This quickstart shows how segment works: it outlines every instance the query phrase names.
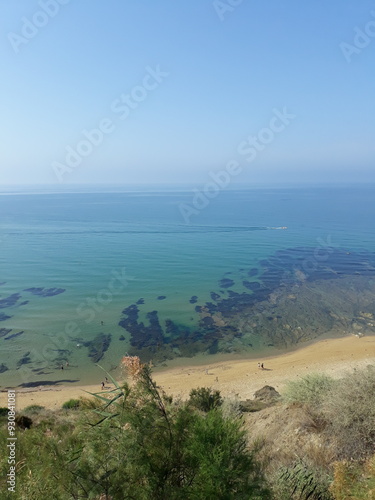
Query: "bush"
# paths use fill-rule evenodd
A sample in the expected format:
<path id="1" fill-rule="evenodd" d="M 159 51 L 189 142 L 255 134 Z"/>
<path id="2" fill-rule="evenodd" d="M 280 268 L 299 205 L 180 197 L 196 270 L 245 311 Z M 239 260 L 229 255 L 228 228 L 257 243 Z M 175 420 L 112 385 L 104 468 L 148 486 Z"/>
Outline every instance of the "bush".
<path id="1" fill-rule="evenodd" d="M 332 390 L 335 387 L 336 381 L 332 378 L 324 374 L 315 373 L 309 374 L 296 381 L 290 381 L 285 388 L 283 397 L 287 401 L 305 404 L 315 408 L 320 406 L 323 400 Z"/>
<path id="2" fill-rule="evenodd" d="M 16 415 L 15 420 L 15 422 L 16 426 L 22 429 L 30 429 L 33 423 L 32 419 L 31 418 L 24 415 Z"/>
<path id="3" fill-rule="evenodd" d="M 110 498 L 114 500 L 122 500 L 125 492 L 131 492 L 130 498 L 141 500 L 200 500 L 209 499 L 268 500 L 270 496 L 252 452 L 248 448 L 245 434 L 240 418 L 225 418 L 220 408 L 214 408 L 222 400 L 216 393 L 210 410 L 206 415 L 196 411 L 191 404 L 176 404 L 159 389 L 151 378 L 149 366 L 137 366 L 133 387 L 117 388 L 112 394 L 112 400 L 108 402 L 102 401 L 102 394 L 95 395 L 104 405 L 102 410 L 97 409 L 92 414 L 90 424 L 85 435 L 77 428 L 77 432 L 84 440 L 81 445 L 70 449 L 69 465 L 72 481 L 69 490 L 74 492 L 77 498 L 89 494 L 93 498 Z"/>
<path id="4" fill-rule="evenodd" d="M 8 410 L 9 412 L 8 408 L 4 407 L 0 407 L 0 417 L 4 417 L 8 415 Z"/>
<path id="5" fill-rule="evenodd" d="M 308 466 L 302 462 L 298 462 L 292 467 L 282 467 L 279 472 L 278 477 L 276 478 L 273 490 L 276 495 L 278 500 L 333 500 L 334 497 L 330 491 L 331 479 L 326 472 Z"/>
<path id="6" fill-rule="evenodd" d="M 214 391 L 210 388 L 203 388 L 199 388 L 191 390 L 190 395 L 189 404 L 198 409 L 205 412 L 209 412 L 211 410 L 219 407 L 222 405 L 223 401 L 219 391 L 217 390 Z"/>
<path id="7" fill-rule="evenodd" d="M 78 409 L 80 406 L 80 400 L 76 399 L 71 399 L 67 401 L 62 405 L 63 410 L 64 409 Z"/>
<path id="8" fill-rule="evenodd" d="M 375 406 L 374 402 L 375 386 L 375 370 L 370 367 L 362 370 L 354 371 L 338 381 L 335 390 L 327 395 L 322 406 L 323 415 L 330 423 L 326 430 L 330 438 L 334 440 L 337 446 L 338 455 L 340 459 L 365 458 L 373 452 L 375 440 Z"/>
<path id="9" fill-rule="evenodd" d="M 349 499 L 364 500 L 372 500 L 375 496 L 375 455 L 363 464 L 356 463 L 345 461 L 334 463 L 334 480 L 330 489 L 336 500 L 345 500 Z"/>
<path id="10" fill-rule="evenodd" d="M 30 406 L 25 407 L 23 411 L 25 413 L 29 413 L 33 414 L 34 413 L 38 413 L 46 408 L 44 406 L 36 405 L 28 405 Z"/>

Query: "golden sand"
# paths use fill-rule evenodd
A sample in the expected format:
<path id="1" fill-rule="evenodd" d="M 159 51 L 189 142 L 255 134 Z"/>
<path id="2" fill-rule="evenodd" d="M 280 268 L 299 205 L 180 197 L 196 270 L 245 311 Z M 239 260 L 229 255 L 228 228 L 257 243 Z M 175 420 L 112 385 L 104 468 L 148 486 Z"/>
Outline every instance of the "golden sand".
<path id="1" fill-rule="evenodd" d="M 345 338 L 323 340 L 308 346 L 286 354 L 259 359 L 227 361 L 208 364 L 204 366 L 187 366 L 170 368 L 153 373 L 153 377 L 160 386 L 169 394 L 186 398 L 192 388 L 205 386 L 220 390 L 223 396 L 237 396 L 241 399 L 252 398 L 255 391 L 266 385 L 270 385 L 280 392 L 287 381 L 296 379 L 308 373 L 315 372 L 325 373 L 337 378 L 341 376 L 345 371 L 375 363 L 375 336 L 361 337 L 350 336 Z M 92 392 L 100 392 L 101 386 L 61 386 L 50 388 L 42 387 L 17 391 L 17 401 L 16 405 L 18 410 L 30 405 L 37 404 L 51 409 L 60 408 L 65 401 L 87 395 L 85 391 Z M 6 399 L 6 392 L 1 392 L 0 397 L 0 406 L 7 406 Z M 258 363 L 264 363 L 264 369 L 258 369 Z"/>

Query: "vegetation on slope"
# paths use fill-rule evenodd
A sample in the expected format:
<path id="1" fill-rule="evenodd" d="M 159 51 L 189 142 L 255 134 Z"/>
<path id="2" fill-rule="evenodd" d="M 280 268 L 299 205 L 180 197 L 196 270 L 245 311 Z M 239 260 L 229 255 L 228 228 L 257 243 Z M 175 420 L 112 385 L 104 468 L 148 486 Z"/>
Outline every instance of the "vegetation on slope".
<path id="1" fill-rule="evenodd" d="M 241 404 L 223 399 L 218 391 L 206 387 L 193 390 L 187 402 L 174 401 L 159 388 L 152 379 L 149 366 L 140 364 L 138 358 L 128 357 L 124 360 L 133 381 L 120 387 L 112 378 L 114 390 L 96 394 L 94 398 L 70 401 L 58 413 L 36 406 L 28 407 L 18 419 L 17 439 L 17 493 L 7 492 L 6 475 L 9 469 L 6 454 L 1 454 L 0 463 L 2 499 L 38 500 L 45 498 L 60 500 L 75 499 L 116 500 L 120 499 L 153 500 L 193 499 L 324 500 L 369 500 L 375 498 L 375 370 L 372 366 L 352 372 L 338 381 L 323 375 L 311 374 L 286 386 L 283 400 L 276 399 L 258 412 L 244 413 Z M 6 412 L 1 412 L 0 446 L 6 450 Z M 33 422 L 30 428 L 20 428 L 25 423 Z"/>

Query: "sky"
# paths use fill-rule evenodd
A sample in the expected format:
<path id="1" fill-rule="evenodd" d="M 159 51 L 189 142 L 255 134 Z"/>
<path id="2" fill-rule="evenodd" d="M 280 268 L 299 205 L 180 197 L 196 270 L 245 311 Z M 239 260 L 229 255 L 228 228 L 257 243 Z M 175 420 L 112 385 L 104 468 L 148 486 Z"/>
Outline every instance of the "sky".
<path id="1" fill-rule="evenodd" d="M 367 0 L 315 0 L 309 3 L 298 0 L 191 0 L 187 1 L 165 0 L 2 0 L 0 8 L 0 57 L 2 69 L 0 83 L 0 184 L 129 184 L 202 183 L 226 170 L 235 183 L 334 182 L 375 182 L 375 94 L 375 2 Z"/>

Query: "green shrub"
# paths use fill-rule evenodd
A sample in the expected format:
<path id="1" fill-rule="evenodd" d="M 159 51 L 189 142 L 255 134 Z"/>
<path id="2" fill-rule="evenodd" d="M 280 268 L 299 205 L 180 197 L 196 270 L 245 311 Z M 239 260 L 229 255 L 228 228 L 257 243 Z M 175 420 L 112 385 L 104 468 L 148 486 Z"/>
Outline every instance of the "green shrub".
<path id="1" fill-rule="evenodd" d="M 4 407 L 0 407 L 0 417 L 3 417 L 8 415 L 8 408 Z"/>
<path id="2" fill-rule="evenodd" d="M 219 407 L 205 414 L 196 411 L 191 404 L 176 404 L 157 387 L 150 375 L 150 367 L 144 366 L 136 375 L 136 384 L 131 388 L 116 388 L 111 402 L 103 402 L 101 393 L 96 395 L 104 405 L 102 410 L 96 409 L 92 416 L 84 441 L 78 452 L 73 448 L 70 453 L 69 468 L 76 483 L 70 487 L 76 496 L 90 494 L 90 498 L 106 497 L 115 500 L 123 500 L 125 492 L 129 492 L 129 498 L 140 500 L 198 500 L 211 499 L 268 500 L 270 496 L 261 473 L 252 453 L 248 447 L 241 419 L 224 417 Z"/>
<path id="3" fill-rule="evenodd" d="M 30 406 L 25 407 L 23 411 L 25 413 L 29 413 L 33 414 L 34 413 L 38 413 L 46 408 L 44 406 L 36 405 L 28 405 Z"/>
<path id="4" fill-rule="evenodd" d="M 283 396 L 286 401 L 305 404 L 315 408 L 321 405 L 322 402 L 326 395 L 332 391 L 336 383 L 334 379 L 325 374 L 313 373 L 305 376 L 298 380 L 292 381 L 289 382 L 284 390 Z"/>
<path id="5" fill-rule="evenodd" d="M 190 404 L 173 402 L 152 380 L 149 366 L 141 366 L 135 376 L 135 383 L 131 386 L 115 386 L 109 401 L 100 393 L 94 395 L 100 403 L 90 410 L 69 413 L 62 411 L 48 414 L 48 428 L 43 421 L 26 432 L 19 432 L 17 438 L 17 455 L 19 466 L 17 470 L 17 498 L 36 500 L 43 498 L 66 500 L 73 498 L 83 498 L 121 500 L 125 498 L 141 500 L 217 500 L 270 500 L 270 494 L 253 452 L 249 448 L 241 419 L 224 416 L 220 406 L 207 413 L 199 412 Z M 0 457 L 0 478 L 5 478 L 8 471 L 7 457 L 3 453 Z M 0 429 L 0 449 L 6 449 L 7 439 L 6 429 Z M 10 500 L 13 496 L 5 491 L 1 499 Z M 69 408 L 76 407 L 77 399 L 66 403 Z M 6 484 L 0 479 L 0 489 Z"/>
<path id="6" fill-rule="evenodd" d="M 210 388 L 201 387 L 203 388 L 199 388 L 191 390 L 190 395 L 189 403 L 194 407 L 202 411 L 207 412 L 211 410 L 219 407 L 222 405 L 223 401 L 219 391 L 217 390 L 214 391 Z"/>
<path id="7" fill-rule="evenodd" d="M 62 404 L 62 408 L 65 409 L 78 409 L 80 406 L 80 400 L 76 399 L 71 399 Z"/>

